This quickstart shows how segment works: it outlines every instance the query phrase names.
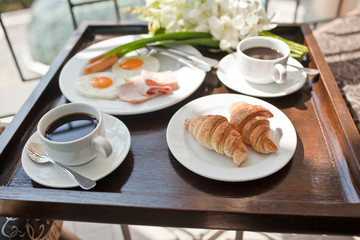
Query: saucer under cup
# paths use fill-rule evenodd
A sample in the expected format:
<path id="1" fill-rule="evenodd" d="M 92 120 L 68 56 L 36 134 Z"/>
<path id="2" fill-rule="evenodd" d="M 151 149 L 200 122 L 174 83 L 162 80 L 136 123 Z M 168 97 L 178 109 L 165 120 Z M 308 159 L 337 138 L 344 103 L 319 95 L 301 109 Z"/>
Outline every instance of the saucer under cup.
<path id="1" fill-rule="evenodd" d="M 220 81 L 228 88 L 234 91 L 245 94 L 257 97 L 267 97 L 269 98 L 285 96 L 293 93 L 299 90 L 303 87 L 306 82 L 307 77 L 306 73 L 302 72 L 298 69 L 288 65 L 286 66 L 287 74 L 286 81 L 282 84 L 278 84 L 274 82 L 267 84 L 258 84 L 250 82 L 245 80 L 242 74 L 239 70 L 236 65 L 236 53 L 232 53 L 227 55 L 219 61 L 219 66 L 217 71 L 217 75 Z M 302 64 L 295 59 L 291 57 L 288 58 L 288 63 L 296 66 L 302 68 Z"/>
<path id="2" fill-rule="evenodd" d="M 108 139 L 113 147 L 113 153 L 107 158 L 96 157 L 94 160 L 82 165 L 70 167 L 71 169 L 88 178 L 97 181 L 108 175 L 120 166 L 120 165 L 125 159 L 129 151 L 131 143 L 131 138 L 129 130 L 123 122 L 113 116 L 102 113 L 105 124 L 105 131 Z M 51 163 L 47 164 L 40 164 L 33 161 L 29 158 L 26 152 L 26 148 L 30 142 L 40 143 L 39 135 L 35 132 L 28 140 L 22 152 L 22 165 L 25 172 L 33 181 L 45 186 L 59 188 L 79 187 L 77 183 L 63 171 Z"/>

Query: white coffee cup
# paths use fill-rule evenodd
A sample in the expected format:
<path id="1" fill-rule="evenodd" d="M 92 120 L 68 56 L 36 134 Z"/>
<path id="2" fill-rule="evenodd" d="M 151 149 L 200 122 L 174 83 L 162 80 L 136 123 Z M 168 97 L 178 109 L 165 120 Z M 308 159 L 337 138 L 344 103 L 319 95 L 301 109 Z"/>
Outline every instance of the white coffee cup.
<path id="1" fill-rule="evenodd" d="M 103 116 L 99 110 L 87 104 L 79 103 L 68 103 L 55 108 L 46 113 L 40 120 L 37 126 L 37 132 L 44 147 L 49 157 L 54 160 L 65 165 L 72 166 L 81 165 L 86 163 L 98 156 L 104 158 L 106 158 L 112 154 L 112 147 L 110 143 L 106 138 Z M 86 120 L 86 123 L 91 122 L 93 127 L 89 128 L 87 132 L 83 132 L 74 139 L 75 131 L 84 129 L 85 123 L 79 126 L 75 126 L 78 122 L 69 122 L 65 120 L 69 116 L 73 117 L 76 116 L 84 117 L 92 120 Z M 64 120 L 66 123 L 62 127 L 62 131 L 55 132 L 50 136 L 55 136 L 52 140 L 46 135 L 52 132 L 50 130 L 61 124 L 59 119 Z M 61 133 L 68 132 L 71 140 L 60 141 L 54 138 Z M 91 125 L 90 123 L 85 126 Z"/>
<path id="2" fill-rule="evenodd" d="M 236 56 L 237 62 L 237 66 L 244 78 L 246 80 L 253 83 L 260 84 L 278 83 L 280 84 L 286 82 L 286 67 L 288 59 L 290 53 L 290 49 L 288 45 L 282 41 L 278 39 L 270 37 L 256 36 L 258 37 L 249 37 L 241 40 L 237 46 L 237 51 Z M 243 51 L 248 50 L 254 48 L 265 48 L 272 49 L 281 54 L 281 56 L 277 58 L 273 59 L 260 59 L 246 55 Z"/>

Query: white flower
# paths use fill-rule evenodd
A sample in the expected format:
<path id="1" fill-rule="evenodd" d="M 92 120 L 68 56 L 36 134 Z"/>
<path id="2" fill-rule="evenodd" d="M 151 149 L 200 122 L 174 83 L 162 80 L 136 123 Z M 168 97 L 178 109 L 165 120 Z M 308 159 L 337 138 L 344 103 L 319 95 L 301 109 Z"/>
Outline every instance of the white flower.
<path id="1" fill-rule="evenodd" d="M 271 19 L 267 17 L 266 13 L 256 0 L 146 0 L 146 6 L 140 17 L 144 20 L 149 22 L 150 29 L 153 33 L 162 27 L 166 32 L 195 31 L 210 32 L 214 38 L 220 41 L 220 49 L 230 51 L 236 48 L 237 43 L 242 39 L 249 36 L 254 36 L 265 30 L 269 30 L 277 26 L 271 23 Z"/>

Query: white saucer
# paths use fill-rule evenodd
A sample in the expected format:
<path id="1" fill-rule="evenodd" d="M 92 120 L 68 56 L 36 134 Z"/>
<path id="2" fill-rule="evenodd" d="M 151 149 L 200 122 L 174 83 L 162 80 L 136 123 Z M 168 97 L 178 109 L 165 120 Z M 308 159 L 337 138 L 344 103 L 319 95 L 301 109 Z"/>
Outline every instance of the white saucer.
<path id="1" fill-rule="evenodd" d="M 253 96 L 260 97 L 276 97 L 285 96 L 297 91 L 302 88 L 306 81 L 307 73 L 302 73 L 297 69 L 291 66 L 287 66 L 287 79 L 285 83 L 281 84 L 272 83 L 268 84 L 257 84 L 246 81 L 243 77 L 241 73 L 236 66 L 236 53 L 232 53 L 227 55 L 220 61 L 218 70 L 217 71 L 217 75 L 222 83 L 227 87 L 237 92 Z M 299 67 L 303 67 L 302 64 L 293 58 L 289 57 L 288 63 Z"/>
<path id="2" fill-rule="evenodd" d="M 108 175 L 120 165 L 126 157 L 129 151 L 131 140 L 130 133 L 125 124 L 115 117 L 103 113 L 104 119 L 104 123 L 106 127 L 106 136 L 112 145 L 113 149 L 113 153 L 108 158 L 104 159 L 98 157 L 86 164 L 70 168 L 73 170 L 95 181 L 100 179 Z M 70 178 L 67 174 L 50 163 L 42 164 L 38 164 L 32 161 L 27 155 L 26 150 L 28 143 L 33 142 L 41 142 L 36 131 L 28 140 L 22 152 L 22 164 L 25 171 L 30 178 L 34 181 L 45 186 L 59 188 L 77 187 L 79 185 Z"/>

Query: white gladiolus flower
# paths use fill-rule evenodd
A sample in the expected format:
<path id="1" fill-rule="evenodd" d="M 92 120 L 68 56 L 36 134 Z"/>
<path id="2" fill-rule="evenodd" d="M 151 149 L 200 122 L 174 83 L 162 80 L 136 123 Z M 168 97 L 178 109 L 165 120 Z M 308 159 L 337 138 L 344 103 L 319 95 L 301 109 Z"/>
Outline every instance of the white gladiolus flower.
<path id="1" fill-rule="evenodd" d="M 276 25 L 271 23 L 271 19 L 267 17 L 265 11 L 261 8 L 256 0 L 146 0 L 146 6 L 139 18 L 149 22 L 150 30 L 154 33 L 159 29 L 163 29 L 167 32 L 194 31 L 210 32 L 214 38 L 220 41 L 220 49 L 230 51 L 236 48 L 237 43 L 242 39 L 249 36 L 257 36 L 261 31 L 273 29 Z"/>

